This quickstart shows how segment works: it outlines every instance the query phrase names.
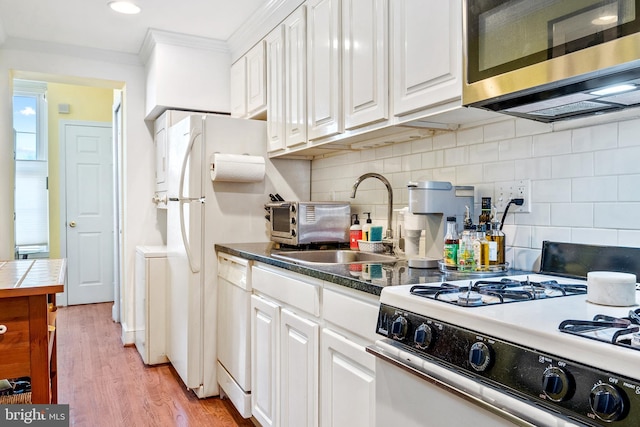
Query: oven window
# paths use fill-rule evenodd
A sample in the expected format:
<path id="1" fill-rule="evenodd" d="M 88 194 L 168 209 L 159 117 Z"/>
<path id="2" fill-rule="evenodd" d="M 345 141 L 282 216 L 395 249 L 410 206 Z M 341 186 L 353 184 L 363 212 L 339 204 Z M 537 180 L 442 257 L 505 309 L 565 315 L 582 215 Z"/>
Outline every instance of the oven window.
<path id="1" fill-rule="evenodd" d="M 272 226 L 273 231 L 277 232 L 288 233 L 290 232 L 290 223 L 289 207 L 272 207 L 272 216 L 271 220 Z"/>
<path id="2" fill-rule="evenodd" d="M 481 0 L 477 1 L 467 0 L 467 21 L 468 77 L 470 83 L 560 56 L 640 31 L 640 23 L 637 13 L 640 8 L 640 0 L 585 0 L 577 1 L 555 0 Z"/>

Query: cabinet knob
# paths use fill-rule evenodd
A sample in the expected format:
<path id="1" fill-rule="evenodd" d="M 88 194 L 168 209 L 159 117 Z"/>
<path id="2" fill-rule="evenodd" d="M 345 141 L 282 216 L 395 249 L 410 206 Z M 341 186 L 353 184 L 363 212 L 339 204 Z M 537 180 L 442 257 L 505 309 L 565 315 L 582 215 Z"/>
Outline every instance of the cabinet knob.
<path id="1" fill-rule="evenodd" d="M 0 324 L 0 335 L 5 334 L 7 331 L 7 326 L 5 325 Z"/>
<path id="2" fill-rule="evenodd" d="M 75 221 L 71 221 L 70 223 L 69 221 L 69 226 L 72 228 L 76 227 L 76 223 Z"/>

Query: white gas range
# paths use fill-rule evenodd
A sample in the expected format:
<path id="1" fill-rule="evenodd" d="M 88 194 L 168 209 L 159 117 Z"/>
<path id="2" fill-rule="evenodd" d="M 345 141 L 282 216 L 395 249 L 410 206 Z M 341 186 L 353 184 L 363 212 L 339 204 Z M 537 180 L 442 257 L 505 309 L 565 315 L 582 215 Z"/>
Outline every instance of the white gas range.
<path id="1" fill-rule="evenodd" d="M 566 278 L 548 274 L 531 274 L 488 279 L 469 279 L 414 286 L 410 285 L 385 288 L 382 292 L 377 332 L 384 337 L 367 350 L 376 356 L 378 410 L 378 425 L 465 425 L 472 423 L 476 426 L 513 425 L 557 426 L 592 425 L 640 426 L 640 350 L 630 345 L 631 334 L 638 331 L 638 324 L 631 320 L 638 307 L 610 307 L 587 302 L 586 280 Z M 550 250 L 562 249 L 563 245 L 551 245 Z M 614 338 L 615 331 L 617 343 L 605 342 Z M 596 318 L 592 326 L 583 324 Z"/>

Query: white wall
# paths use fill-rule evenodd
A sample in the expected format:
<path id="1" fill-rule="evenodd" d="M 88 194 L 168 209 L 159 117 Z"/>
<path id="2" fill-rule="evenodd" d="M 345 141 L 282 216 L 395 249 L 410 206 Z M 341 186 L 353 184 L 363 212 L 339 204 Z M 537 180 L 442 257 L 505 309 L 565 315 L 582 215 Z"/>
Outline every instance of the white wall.
<path id="1" fill-rule="evenodd" d="M 640 246 L 640 119 L 636 119 L 595 125 L 569 130 L 552 131 L 552 126 L 522 119 L 508 119 L 499 122 L 442 134 L 417 141 L 351 153 L 312 161 L 312 200 L 350 200 L 354 212 L 372 211 L 375 223 L 386 225 L 386 189 L 380 181 L 373 179 L 365 180 L 358 189 L 355 200 L 349 198 L 353 182 L 364 172 L 382 173 L 392 184 L 394 191 L 394 209 L 406 206 L 408 202 L 407 183 L 412 180 L 430 180 L 449 181 L 457 185 L 475 185 L 475 209 L 478 214 L 481 197 L 493 195 L 494 183 L 519 179 L 532 179 L 532 213 L 508 213 L 504 228 L 507 239 L 507 261 L 522 269 L 537 269 L 542 241 L 547 240 L 603 245 Z"/>
<path id="2" fill-rule="evenodd" d="M 13 234 L 12 227 L 13 174 L 12 155 L 13 148 L 11 98 L 11 71 L 20 71 L 20 76 L 68 83 L 94 85 L 98 79 L 103 87 L 124 87 L 125 93 L 123 157 L 123 180 L 125 188 L 123 194 L 124 257 L 125 299 L 133 302 L 135 246 L 141 244 L 153 245 L 162 243 L 160 233 L 156 228 L 156 209 L 151 200 L 154 182 L 154 150 L 152 137 L 144 122 L 145 78 L 144 68 L 136 56 L 94 51 L 84 49 L 72 50 L 68 47 L 50 46 L 25 42 L 8 41 L 0 50 L 0 201 L 0 256 L 0 260 L 14 257 L 9 243 Z M 124 304 L 122 315 L 123 330 L 133 325 L 133 304 Z"/>

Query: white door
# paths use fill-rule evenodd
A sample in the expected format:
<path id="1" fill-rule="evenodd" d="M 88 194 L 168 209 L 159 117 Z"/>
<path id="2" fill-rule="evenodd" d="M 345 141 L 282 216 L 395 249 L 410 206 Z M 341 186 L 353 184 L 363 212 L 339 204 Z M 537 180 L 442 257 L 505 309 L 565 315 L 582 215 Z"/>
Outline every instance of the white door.
<path id="1" fill-rule="evenodd" d="M 93 303 L 113 301 L 114 281 L 114 249 L 113 168 L 112 131 L 110 126 L 65 124 L 65 168 L 66 200 L 66 253 L 67 261 L 67 296 L 69 305 Z"/>

